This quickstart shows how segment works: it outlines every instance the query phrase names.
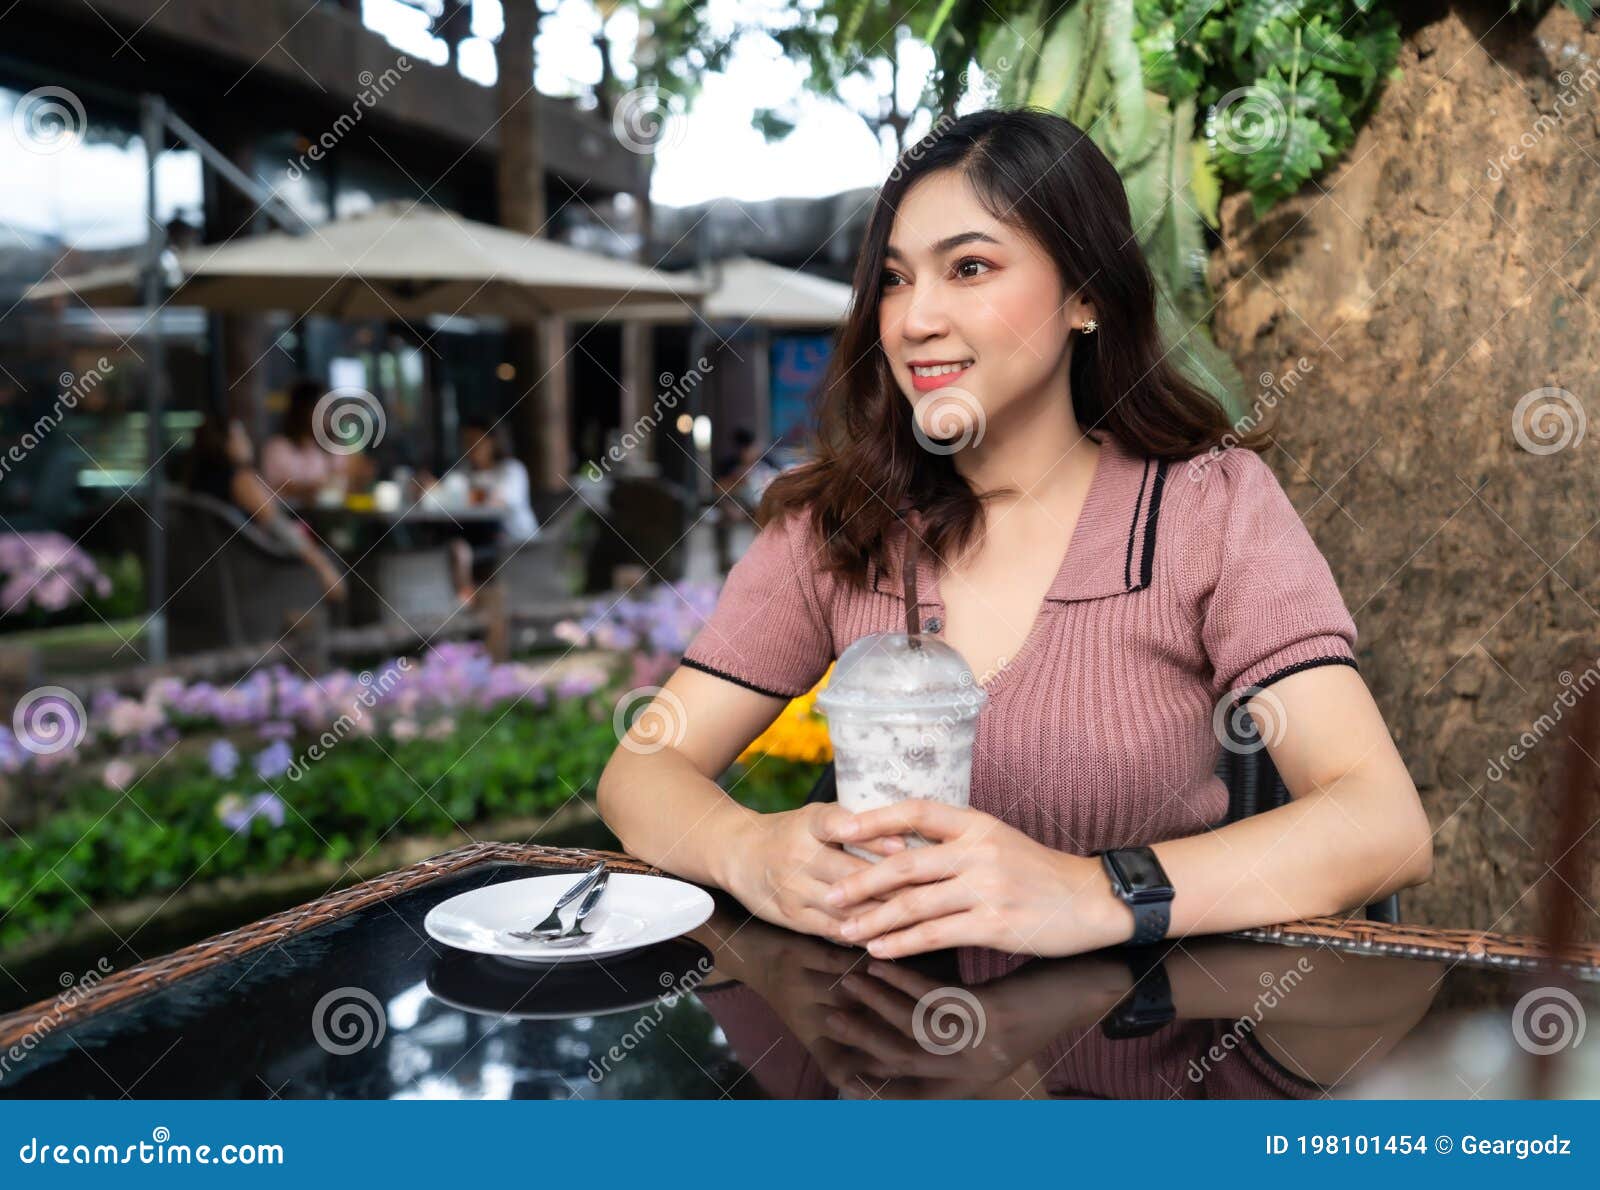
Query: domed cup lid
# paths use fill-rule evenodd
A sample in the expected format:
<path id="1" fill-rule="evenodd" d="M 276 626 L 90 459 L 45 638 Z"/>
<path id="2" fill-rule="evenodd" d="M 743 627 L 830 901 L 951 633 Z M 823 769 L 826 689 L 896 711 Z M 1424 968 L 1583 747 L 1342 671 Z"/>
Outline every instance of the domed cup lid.
<path id="1" fill-rule="evenodd" d="M 897 632 L 869 634 L 850 644 L 837 660 L 831 680 L 816 700 L 825 713 L 950 713 L 964 719 L 978 714 L 989 698 L 958 651 L 934 635 Z"/>

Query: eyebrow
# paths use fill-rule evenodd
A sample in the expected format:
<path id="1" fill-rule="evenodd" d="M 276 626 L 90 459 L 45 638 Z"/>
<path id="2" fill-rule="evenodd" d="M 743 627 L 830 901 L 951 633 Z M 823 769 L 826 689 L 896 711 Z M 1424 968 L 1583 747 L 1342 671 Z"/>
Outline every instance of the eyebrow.
<path id="1" fill-rule="evenodd" d="M 937 242 L 934 246 L 935 255 L 942 254 L 961 245 L 974 242 L 981 242 L 999 245 L 1000 241 L 985 233 L 973 230 L 955 234 Z M 891 244 L 885 248 L 885 259 L 906 259 L 905 254 Z"/>

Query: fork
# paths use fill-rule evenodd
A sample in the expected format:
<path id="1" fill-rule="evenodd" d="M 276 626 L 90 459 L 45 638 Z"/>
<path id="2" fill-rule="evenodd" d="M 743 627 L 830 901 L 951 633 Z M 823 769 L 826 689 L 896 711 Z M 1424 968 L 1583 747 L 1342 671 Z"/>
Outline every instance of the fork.
<path id="1" fill-rule="evenodd" d="M 545 919 L 526 931 L 508 931 L 512 936 L 525 939 L 539 938 L 557 935 L 563 930 L 559 911 L 591 888 L 596 879 L 602 876 L 606 866 L 602 859 L 577 882 L 560 896 Z"/>
<path id="2" fill-rule="evenodd" d="M 592 932 L 583 927 L 584 920 L 594 908 L 604 891 L 609 880 L 610 871 L 603 871 L 580 903 L 572 925 L 556 935 L 511 931 L 511 936 L 525 941 L 540 941 L 548 944 L 561 945 L 580 942 L 590 937 Z"/>

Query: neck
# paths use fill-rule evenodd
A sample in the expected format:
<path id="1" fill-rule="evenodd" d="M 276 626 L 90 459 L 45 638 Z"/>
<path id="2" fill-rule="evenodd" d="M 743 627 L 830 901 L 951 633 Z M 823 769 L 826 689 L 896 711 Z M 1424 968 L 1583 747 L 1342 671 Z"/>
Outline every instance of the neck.
<path id="1" fill-rule="evenodd" d="M 1069 390 L 1063 384 L 1038 397 L 1020 403 L 987 424 L 981 440 L 953 456 L 956 469 L 978 494 L 1006 487 L 1017 490 L 988 502 L 988 507 L 1005 508 L 1019 502 L 1052 503 L 1056 497 L 1081 491 L 1083 481 L 1093 468 L 1099 446 L 1082 432 L 1074 414 Z"/>

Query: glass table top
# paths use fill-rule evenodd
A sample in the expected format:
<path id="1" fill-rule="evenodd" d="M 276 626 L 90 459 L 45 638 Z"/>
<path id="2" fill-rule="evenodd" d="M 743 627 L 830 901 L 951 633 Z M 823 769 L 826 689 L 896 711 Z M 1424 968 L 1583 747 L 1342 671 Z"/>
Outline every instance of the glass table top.
<path id="1" fill-rule="evenodd" d="M 1183 939 L 1151 949 L 1160 959 L 1137 984 L 1124 950 L 1038 961 L 965 948 L 893 962 L 769 925 L 719 893 L 714 917 L 687 936 L 610 960 L 536 966 L 454 950 L 428 938 L 421 923 L 430 907 L 471 888 L 571 868 L 486 861 L 182 976 L 151 992 L 83 1018 L 41 1023 L 22 1046 L 0 1053 L 0 1098 L 658 1098 L 1009 1097 L 1122 1098 L 1521 1097 L 1538 1051 L 1550 1049 L 1566 1093 L 1600 1094 L 1593 1065 L 1579 1069 L 1571 1036 L 1595 1005 L 1595 983 L 1445 960 L 1223 937 Z"/>

